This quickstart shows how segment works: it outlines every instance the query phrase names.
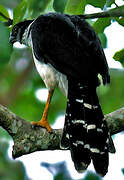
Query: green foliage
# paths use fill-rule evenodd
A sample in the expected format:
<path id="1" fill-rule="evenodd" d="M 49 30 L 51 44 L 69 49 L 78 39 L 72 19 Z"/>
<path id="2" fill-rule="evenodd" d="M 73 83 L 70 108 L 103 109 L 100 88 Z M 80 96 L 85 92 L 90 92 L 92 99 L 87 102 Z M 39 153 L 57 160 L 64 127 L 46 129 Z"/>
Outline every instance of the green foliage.
<path id="1" fill-rule="evenodd" d="M 0 128 L 0 140 L 4 137 L 6 139 L 10 139 L 10 135 L 1 127 Z"/>
<path id="2" fill-rule="evenodd" d="M 54 0 L 53 5 L 53 7 L 56 12 L 60 12 L 63 13 L 64 12 L 67 1 L 68 0 L 61 0 L 57 1 L 59 0 Z"/>
<path id="3" fill-rule="evenodd" d="M 83 14 L 85 9 L 86 1 L 87 0 L 75 0 L 77 1 L 73 0 L 68 0 L 67 5 L 66 3 L 65 13 L 74 14 Z"/>
<path id="4" fill-rule="evenodd" d="M 33 18 L 34 18 L 38 16 L 43 12 L 44 12 L 51 0 L 37 0 L 37 3 L 36 0 L 31 0 L 29 1 L 27 0 L 29 13 L 32 19 Z"/>
<path id="5" fill-rule="evenodd" d="M 95 0 L 86 0 L 88 4 L 93 5 L 91 6 L 97 7 L 103 9 L 106 2 L 106 0 L 100 0 L 102 1 L 98 0 L 93 1 Z"/>
<path id="6" fill-rule="evenodd" d="M 30 19 L 34 18 L 38 16 L 43 12 L 44 12 L 51 0 L 37 0 L 37 4 L 35 0 L 29 0 L 31 1 L 26 0 L 22 0 L 14 9 L 13 18 L 13 25 L 17 23 L 26 19 Z"/>
<path id="7" fill-rule="evenodd" d="M 14 25 L 19 22 L 24 20 L 26 18 L 27 6 L 27 0 L 22 0 L 16 7 L 14 10 L 13 15 L 13 25 Z"/>
<path id="8" fill-rule="evenodd" d="M 5 27 L 1 22 L 0 24 L 0 41 L 1 39 L 0 48 L 0 65 L 5 65 L 10 59 L 11 54 L 12 50 L 12 48 L 8 40 L 9 38 L 9 31 L 7 27 Z"/>
<path id="9" fill-rule="evenodd" d="M 121 50 L 115 53 L 113 57 L 115 60 L 120 62 L 123 66 L 124 68 L 124 49 Z"/>
<path id="10" fill-rule="evenodd" d="M 93 27 L 97 33 L 103 33 L 105 28 L 111 24 L 111 18 L 100 18 L 94 22 Z"/>
<path id="11" fill-rule="evenodd" d="M 123 84 L 124 80 L 124 72 L 123 70 L 115 69 L 111 69 L 110 73 L 111 81 L 110 85 L 108 86 L 101 86 L 98 88 L 98 92 L 100 100 L 100 103 L 102 106 L 103 113 L 106 114 L 111 112 L 122 107 L 124 107 L 124 82 Z"/>
<path id="12" fill-rule="evenodd" d="M 8 147 L 8 143 L 1 140 L 0 143 L 0 179 L 3 180 L 22 180 L 26 179 L 26 176 L 24 167 L 22 163 L 17 161 L 13 161 L 8 158 L 7 153 Z"/>
<path id="13" fill-rule="evenodd" d="M 6 19 L 1 16 L 1 13 L 5 16 L 9 18 L 10 18 L 9 15 L 9 14 L 6 8 L 3 7 L 5 6 L 0 5 L 0 21 L 5 21 Z"/>
<path id="14" fill-rule="evenodd" d="M 107 39 L 105 33 L 99 33 L 98 35 L 101 42 L 103 48 L 106 48 L 107 44 Z"/>
<path id="15" fill-rule="evenodd" d="M 116 21 L 122 26 L 124 26 L 124 17 L 119 17 L 121 18 L 115 18 Z"/>

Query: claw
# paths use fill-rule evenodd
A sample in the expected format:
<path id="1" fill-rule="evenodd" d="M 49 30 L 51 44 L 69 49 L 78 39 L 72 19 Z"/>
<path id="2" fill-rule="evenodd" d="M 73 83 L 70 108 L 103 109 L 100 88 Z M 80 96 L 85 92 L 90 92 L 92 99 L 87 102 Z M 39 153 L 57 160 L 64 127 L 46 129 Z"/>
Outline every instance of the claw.
<path id="1" fill-rule="evenodd" d="M 47 130 L 50 134 L 52 131 L 52 130 L 48 121 L 48 120 L 41 119 L 39 122 L 34 122 L 33 120 L 32 125 L 35 126 L 39 126 L 47 129 Z"/>

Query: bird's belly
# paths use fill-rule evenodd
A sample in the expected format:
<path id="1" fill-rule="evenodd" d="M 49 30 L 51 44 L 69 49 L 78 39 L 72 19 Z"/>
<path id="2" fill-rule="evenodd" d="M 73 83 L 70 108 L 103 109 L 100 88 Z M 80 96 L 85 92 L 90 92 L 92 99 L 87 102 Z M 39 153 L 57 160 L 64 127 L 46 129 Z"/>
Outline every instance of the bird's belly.
<path id="1" fill-rule="evenodd" d="M 43 63 L 39 61 L 34 57 L 34 60 L 36 67 L 37 70 L 43 80 L 45 84 L 48 89 L 54 89 L 56 85 L 57 86 L 58 86 L 62 93 L 66 96 L 67 96 L 68 83 L 67 79 L 65 75 L 57 71 L 52 65 Z"/>

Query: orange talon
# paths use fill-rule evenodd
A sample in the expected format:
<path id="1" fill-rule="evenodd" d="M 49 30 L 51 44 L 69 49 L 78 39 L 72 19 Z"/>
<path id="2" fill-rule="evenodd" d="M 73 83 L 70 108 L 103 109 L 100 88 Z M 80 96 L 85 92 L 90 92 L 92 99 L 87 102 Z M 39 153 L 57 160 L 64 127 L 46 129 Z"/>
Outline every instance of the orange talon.
<path id="1" fill-rule="evenodd" d="M 52 130 L 49 123 L 47 119 L 45 121 L 43 118 L 38 122 L 34 122 L 33 120 L 32 125 L 35 126 L 40 126 L 46 128 L 49 133 L 53 132 L 52 131 Z"/>
<path id="2" fill-rule="evenodd" d="M 53 132 L 52 131 L 52 130 L 49 123 L 47 119 L 48 113 L 49 108 L 51 100 L 54 90 L 53 89 L 49 91 L 47 100 L 44 111 L 42 118 L 39 122 L 32 122 L 32 125 L 36 126 L 40 126 L 46 128 L 49 133 Z"/>

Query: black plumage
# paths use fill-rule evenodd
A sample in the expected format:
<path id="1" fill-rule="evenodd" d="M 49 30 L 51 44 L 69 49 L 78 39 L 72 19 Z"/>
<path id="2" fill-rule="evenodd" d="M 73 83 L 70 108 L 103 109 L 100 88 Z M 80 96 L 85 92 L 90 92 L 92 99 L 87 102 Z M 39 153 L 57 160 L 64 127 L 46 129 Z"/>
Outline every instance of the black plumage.
<path id="1" fill-rule="evenodd" d="M 36 20 L 32 21 L 26 30 L 23 28 L 20 34 L 25 34 L 26 37 L 23 35 L 20 42 L 23 42 L 25 38 L 28 44 L 31 46 L 35 59 L 51 68 L 52 67 L 55 77 L 58 72 L 66 77 L 68 82 L 67 104 L 65 119 L 65 123 L 61 143 L 61 148 L 70 148 L 73 162 L 77 171 L 80 172 L 84 171 L 88 166 L 92 160 L 96 171 L 103 176 L 107 173 L 108 169 L 109 160 L 108 153 L 115 151 L 114 146 L 110 140 L 110 137 L 106 123 L 100 106 L 96 91 L 96 89 L 99 84 L 98 74 L 102 75 L 103 83 L 104 84 L 110 83 L 110 79 L 108 67 L 106 59 L 98 37 L 92 27 L 83 19 L 79 16 L 73 15 L 68 15 L 57 13 L 50 13 L 39 16 Z M 55 88 L 58 82 L 55 78 L 55 82 L 53 87 L 46 83 L 48 88 Z M 12 30 L 11 41 L 17 41 Z M 20 27 L 20 24 L 15 26 Z M 21 25 L 23 27 L 23 21 Z"/>
<path id="2" fill-rule="evenodd" d="M 37 18 L 31 26 L 30 31 L 31 29 L 32 36 L 33 48 L 35 56 L 39 61 L 44 61 L 45 63 L 49 63 L 53 65 L 57 70 L 68 76 L 79 80 L 84 81 L 89 84 L 94 84 L 99 82 L 97 76 L 99 72 L 102 75 L 104 84 L 109 83 L 110 79 L 108 69 L 108 67 L 105 56 L 102 49 L 101 44 L 96 34 L 91 26 L 83 19 L 77 16 L 71 16 L 51 13 L 49 14 L 42 15 Z M 40 38 L 38 37 L 40 33 Z"/>

